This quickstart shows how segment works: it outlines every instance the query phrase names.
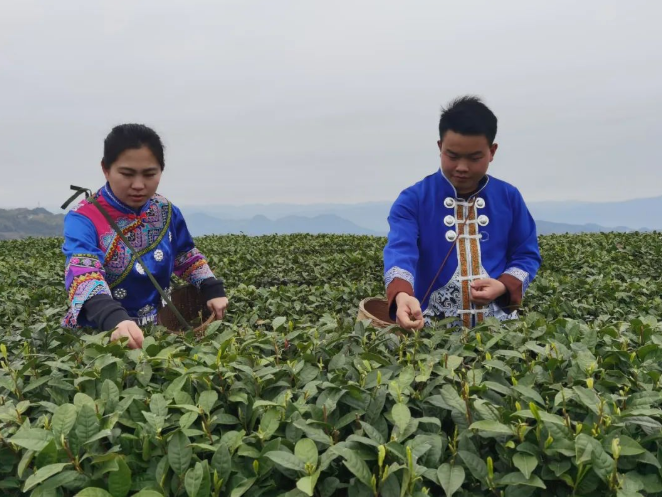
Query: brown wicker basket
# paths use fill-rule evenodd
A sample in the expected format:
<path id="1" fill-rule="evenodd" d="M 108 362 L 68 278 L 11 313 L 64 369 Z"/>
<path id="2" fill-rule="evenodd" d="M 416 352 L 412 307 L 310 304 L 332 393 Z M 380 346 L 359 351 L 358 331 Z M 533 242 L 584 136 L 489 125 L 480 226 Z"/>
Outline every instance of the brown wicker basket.
<path id="1" fill-rule="evenodd" d="M 384 328 L 396 325 L 395 321 L 392 320 L 389 315 L 388 301 L 383 298 L 377 298 L 373 297 L 362 300 L 359 305 L 357 320 L 362 320 L 369 319 L 375 328 Z"/>
<path id="2" fill-rule="evenodd" d="M 192 285 L 187 285 L 173 291 L 170 297 L 172 302 L 192 328 L 196 334 L 203 333 L 207 326 L 213 322 L 214 317 L 208 308 L 198 288 Z M 163 326 L 173 333 L 184 333 L 183 327 L 173 312 L 167 305 L 158 310 L 157 321 L 159 325 Z"/>

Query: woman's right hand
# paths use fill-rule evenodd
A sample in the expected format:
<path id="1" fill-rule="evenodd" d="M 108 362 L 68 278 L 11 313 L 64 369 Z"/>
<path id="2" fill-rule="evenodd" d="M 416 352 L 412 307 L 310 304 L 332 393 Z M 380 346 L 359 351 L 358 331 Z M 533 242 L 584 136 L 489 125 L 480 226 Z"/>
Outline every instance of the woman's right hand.
<path id="1" fill-rule="evenodd" d="M 408 330 L 419 330 L 423 328 L 425 324 L 421 309 L 420 302 L 414 297 L 402 292 L 397 295 L 395 299 L 397 307 L 396 318 L 396 323 L 402 328 Z"/>
<path id="2" fill-rule="evenodd" d="M 111 335 L 111 341 L 117 340 L 123 337 L 128 337 L 128 347 L 131 349 L 135 349 L 142 348 L 144 337 L 143 331 L 140 328 L 133 320 L 126 320 L 119 323 Z"/>

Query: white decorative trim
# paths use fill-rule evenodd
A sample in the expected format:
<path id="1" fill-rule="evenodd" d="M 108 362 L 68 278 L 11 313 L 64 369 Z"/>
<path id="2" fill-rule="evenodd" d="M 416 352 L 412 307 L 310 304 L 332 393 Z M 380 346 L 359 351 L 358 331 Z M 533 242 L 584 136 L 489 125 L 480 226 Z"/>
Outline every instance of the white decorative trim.
<path id="1" fill-rule="evenodd" d="M 445 180 L 450 187 L 452 188 L 456 198 L 458 197 L 458 195 L 457 191 L 453 185 L 450 181 L 445 175 L 442 170 L 440 166 L 439 168 L 439 172 L 443 180 Z M 487 186 L 491 178 L 490 175 L 485 174 L 485 182 L 479 190 L 474 193 L 474 197 L 483 191 Z M 481 208 L 483 207 L 478 207 Z"/>
<path id="2" fill-rule="evenodd" d="M 530 282 L 530 277 L 529 273 L 519 268 L 515 267 L 510 267 L 504 271 L 504 274 L 508 274 L 516 278 L 522 282 L 522 293 L 524 293 L 528 287 Z"/>
<path id="3" fill-rule="evenodd" d="M 406 270 L 396 266 L 394 266 L 388 270 L 385 274 L 384 278 L 385 282 L 385 286 L 388 287 L 393 280 L 397 278 L 403 279 L 409 283 L 413 288 L 414 284 L 414 277 L 412 273 Z"/>
<path id="4" fill-rule="evenodd" d="M 487 313 L 489 312 L 489 308 L 479 308 L 479 309 L 459 310 L 456 312 L 460 315 L 465 314 L 471 314 L 473 315 L 481 313 Z"/>
<path id="5" fill-rule="evenodd" d="M 108 197 L 109 197 L 115 202 L 121 206 L 126 208 L 125 204 L 124 204 L 116 198 L 106 183 L 103 188 Z"/>

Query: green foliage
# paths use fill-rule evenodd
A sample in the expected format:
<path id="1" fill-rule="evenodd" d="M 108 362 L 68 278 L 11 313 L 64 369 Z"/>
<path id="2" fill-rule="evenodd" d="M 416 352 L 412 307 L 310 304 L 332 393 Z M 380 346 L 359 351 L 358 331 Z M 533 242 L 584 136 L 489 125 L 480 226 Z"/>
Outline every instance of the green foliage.
<path id="1" fill-rule="evenodd" d="M 509 324 L 490 321 L 473 330 L 434 328 L 403 336 L 354 322 L 359 299 L 382 292 L 381 255 L 384 239 L 351 236 L 207 237 L 197 241 L 216 271 L 227 279 L 232 306 L 227 321 L 211 326 L 203 338 L 170 335 L 159 327 L 149 328 L 143 350 L 132 351 L 109 341 L 107 333 L 65 331 L 58 324 L 66 306 L 58 239 L 0 242 L 0 495 L 145 497 L 268 496 L 517 496 L 540 495 L 617 496 L 662 495 L 662 388 L 662 355 L 660 234 L 542 237 L 544 267 L 529 291 L 526 316 Z"/>

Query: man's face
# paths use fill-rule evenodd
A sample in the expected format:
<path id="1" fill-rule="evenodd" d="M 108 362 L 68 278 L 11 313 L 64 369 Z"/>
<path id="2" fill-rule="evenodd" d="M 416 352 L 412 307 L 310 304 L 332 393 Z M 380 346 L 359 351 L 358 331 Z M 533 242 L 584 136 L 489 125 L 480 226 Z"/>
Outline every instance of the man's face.
<path id="1" fill-rule="evenodd" d="M 132 208 L 139 209 L 155 194 L 159 184 L 162 172 L 159 164 L 149 148 L 142 147 L 138 149 L 129 149 L 124 151 L 108 169 L 102 167 L 105 176 L 115 196 L 122 202 Z"/>
<path id="2" fill-rule="evenodd" d="M 466 194 L 471 193 L 477 189 L 480 181 L 485 175 L 497 149 L 498 145 L 495 143 L 490 146 L 485 135 L 472 136 L 459 134 L 449 130 L 445 133 L 443 140 L 437 141 L 441 154 L 441 168 L 443 173 L 455 188 L 459 194 Z"/>

